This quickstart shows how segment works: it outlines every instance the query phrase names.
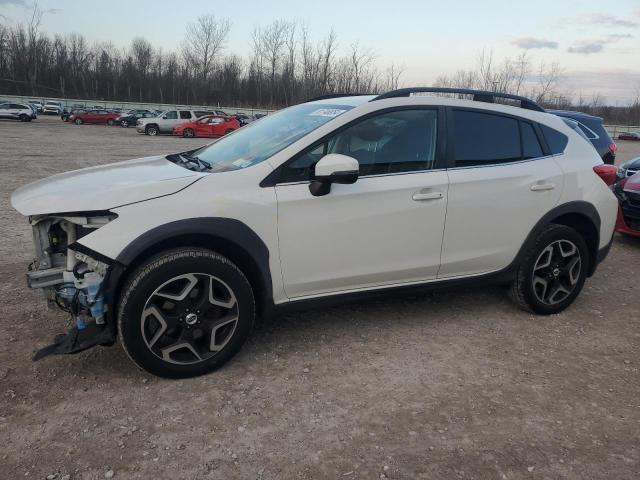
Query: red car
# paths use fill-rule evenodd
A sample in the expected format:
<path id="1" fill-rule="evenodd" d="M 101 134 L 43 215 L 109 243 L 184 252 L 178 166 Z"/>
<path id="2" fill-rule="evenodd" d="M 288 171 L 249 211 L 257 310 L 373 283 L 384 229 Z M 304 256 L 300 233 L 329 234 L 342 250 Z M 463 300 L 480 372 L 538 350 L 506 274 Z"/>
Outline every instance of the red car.
<path id="1" fill-rule="evenodd" d="M 194 121 L 177 125 L 172 132 L 173 135 L 180 135 L 184 137 L 220 137 L 232 132 L 241 126 L 238 120 L 230 116 L 214 115 L 206 115 Z"/>
<path id="2" fill-rule="evenodd" d="M 69 122 L 72 122 L 78 125 L 85 123 L 104 124 L 113 125 L 117 124 L 117 120 L 120 115 L 106 110 L 90 110 L 85 112 L 74 114 L 69 117 Z"/>
<path id="3" fill-rule="evenodd" d="M 640 132 L 626 132 L 619 134 L 618 139 L 621 140 L 640 141 Z"/>
<path id="4" fill-rule="evenodd" d="M 619 207 L 616 225 L 616 231 L 622 233 L 634 236 L 640 237 L 640 172 L 630 177 L 625 178 L 616 183 L 613 190 L 619 201 Z"/>

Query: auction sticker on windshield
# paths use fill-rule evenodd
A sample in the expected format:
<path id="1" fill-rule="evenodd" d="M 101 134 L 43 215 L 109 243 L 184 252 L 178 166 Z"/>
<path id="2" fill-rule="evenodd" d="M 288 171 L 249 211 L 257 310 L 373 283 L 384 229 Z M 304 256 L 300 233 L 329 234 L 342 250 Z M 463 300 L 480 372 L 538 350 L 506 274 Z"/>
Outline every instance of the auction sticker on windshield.
<path id="1" fill-rule="evenodd" d="M 325 108 L 323 109 L 319 109 L 309 113 L 310 116 L 314 116 L 333 117 L 337 116 L 345 112 L 347 110 L 343 109 L 333 109 Z"/>

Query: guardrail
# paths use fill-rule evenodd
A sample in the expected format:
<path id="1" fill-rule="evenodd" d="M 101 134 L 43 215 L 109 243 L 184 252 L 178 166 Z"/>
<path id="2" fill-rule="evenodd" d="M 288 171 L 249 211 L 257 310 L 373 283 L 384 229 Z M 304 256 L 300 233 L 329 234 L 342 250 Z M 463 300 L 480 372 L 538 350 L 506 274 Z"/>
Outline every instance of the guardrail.
<path id="1" fill-rule="evenodd" d="M 618 125 L 603 125 L 613 140 L 617 140 L 618 134 L 626 132 L 640 132 L 640 126 Z"/>
<path id="2" fill-rule="evenodd" d="M 5 102 L 11 102 L 24 104 L 34 100 L 39 101 L 43 104 L 47 101 L 57 101 L 62 103 L 66 107 L 71 108 L 75 107 L 80 108 L 101 108 L 105 109 L 118 108 L 125 110 L 139 109 L 158 110 L 164 111 L 177 109 L 200 110 L 205 110 L 218 109 L 230 114 L 237 113 L 243 113 L 252 115 L 257 114 L 268 114 L 274 112 L 274 110 L 261 109 L 241 107 L 236 107 L 201 105 L 170 104 L 158 103 L 125 102 L 115 101 L 108 101 L 85 99 L 75 99 L 48 97 L 0 95 L 0 103 Z"/>

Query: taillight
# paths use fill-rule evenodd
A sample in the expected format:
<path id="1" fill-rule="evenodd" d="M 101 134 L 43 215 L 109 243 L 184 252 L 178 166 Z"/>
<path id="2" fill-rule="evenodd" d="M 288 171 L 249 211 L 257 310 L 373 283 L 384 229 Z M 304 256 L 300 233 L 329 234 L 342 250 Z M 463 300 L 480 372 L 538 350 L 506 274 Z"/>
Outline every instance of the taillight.
<path id="1" fill-rule="evenodd" d="M 613 154 L 615 155 L 615 154 L 617 150 L 617 145 L 614 143 L 610 143 L 608 146 L 609 151 Z"/>
<path id="2" fill-rule="evenodd" d="M 609 186 L 613 185 L 616 181 L 617 177 L 617 166 L 605 164 L 601 164 L 593 167 L 594 172 Z"/>

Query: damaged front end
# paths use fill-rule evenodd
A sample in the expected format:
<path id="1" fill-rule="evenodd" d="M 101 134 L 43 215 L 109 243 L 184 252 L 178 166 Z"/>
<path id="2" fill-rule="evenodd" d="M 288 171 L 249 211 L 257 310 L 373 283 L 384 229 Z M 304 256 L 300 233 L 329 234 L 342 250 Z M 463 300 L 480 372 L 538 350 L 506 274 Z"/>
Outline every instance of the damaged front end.
<path id="1" fill-rule="evenodd" d="M 108 325 L 106 320 L 108 307 L 107 297 L 108 293 L 107 280 L 113 265 L 113 261 L 91 251 L 76 241 L 114 219 L 116 215 L 110 212 L 90 212 L 54 215 L 34 216 L 29 218 L 33 231 L 35 250 L 35 258 L 29 267 L 27 281 L 30 288 L 43 290 L 49 306 L 53 308 L 58 308 L 70 314 L 73 325 L 69 332 L 57 336 L 52 344 L 36 352 L 33 359 L 38 360 L 48 355 L 75 353 L 99 344 L 112 344 L 115 339 L 115 325 Z"/>

